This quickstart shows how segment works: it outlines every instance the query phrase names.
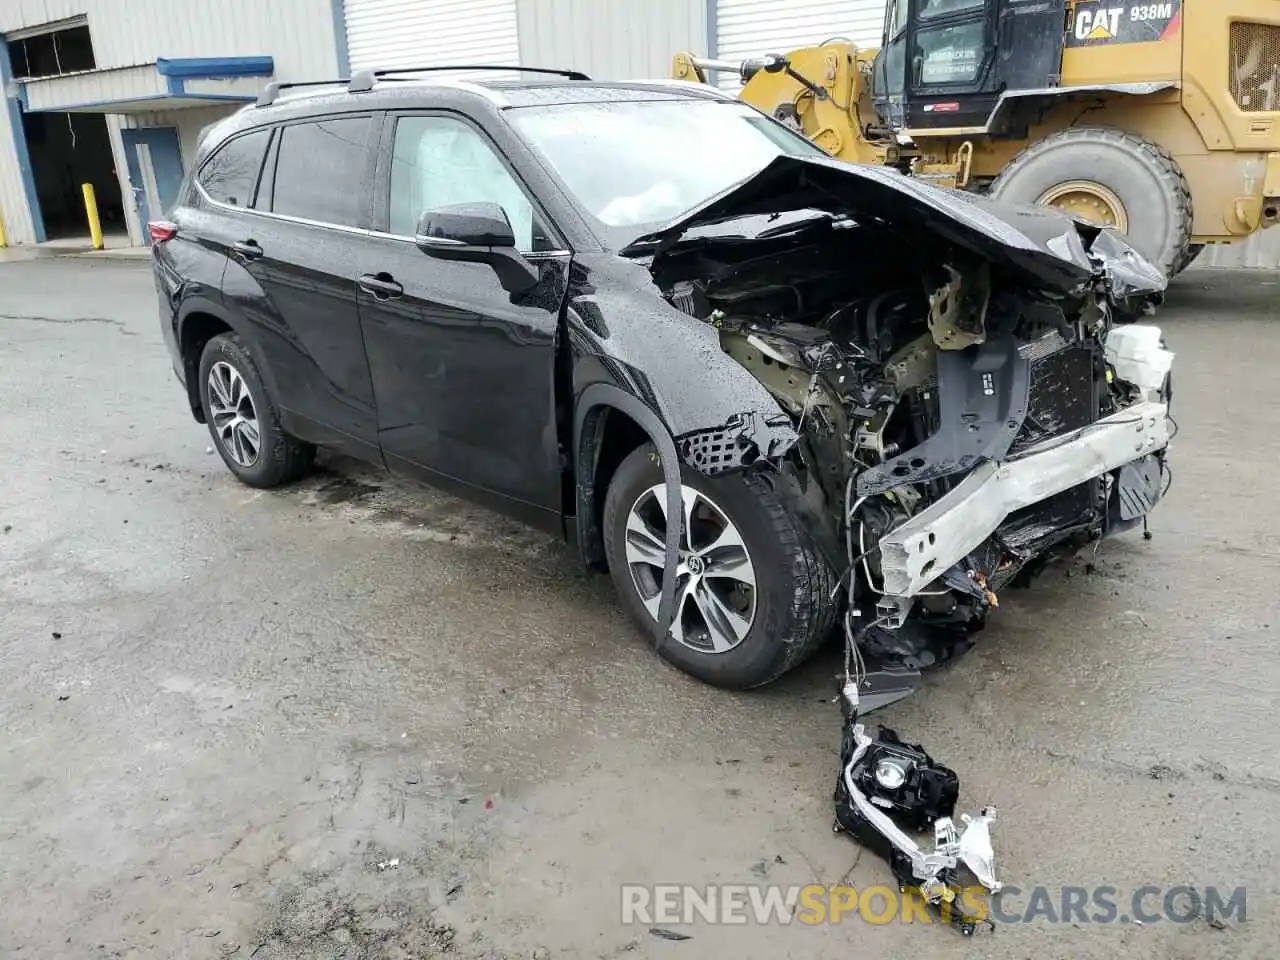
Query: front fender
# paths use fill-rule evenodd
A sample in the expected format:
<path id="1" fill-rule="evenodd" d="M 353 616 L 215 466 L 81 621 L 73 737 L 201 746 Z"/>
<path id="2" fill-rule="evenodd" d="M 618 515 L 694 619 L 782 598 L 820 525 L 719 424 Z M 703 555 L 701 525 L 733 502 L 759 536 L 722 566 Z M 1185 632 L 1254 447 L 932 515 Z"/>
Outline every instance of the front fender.
<path id="1" fill-rule="evenodd" d="M 680 461 L 708 475 L 744 468 L 759 460 L 783 456 L 798 440 L 790 420 L 759 382 L 721 350 L 716 329 L 676 310 L 655 294 L 647 271 L 641 271 L 642 283 L 626 264 L 604 292 L 588 281 L 589 269 L 576 261 L 565 318 L 573 398 L 573 451 L 579 552 L 586 557 L 592 529 L 586 518 L 595 517 L 594 464 L 604 410 L 616 409 L 630 417 L 650 438 L 659 452 L 663 470 L 669 518 L 682 515 Z M 679 557 L 680 525 L 668 523 L 660 606 L 654 632 L 658 647 L 665 641 L 675 613 L 676 570 Z"/>
<path id="2" fill-rule="evenodd" d="M 572 287 L 566 317 L 575 410 L 581 406 L 584 392 L 596 384 L 608 385 L 640 402 L 651 411 L 674 442 L 681 460 L 700 472 L 713 475 L 784 456 L 798 440 L 792 421 L 762 384 L 721 349 L 717 328 L 671 307 L 657 292 L 648 271 L 636 264 L 609 265 L 613 282 L 599 286 L 579 282 Z"/>

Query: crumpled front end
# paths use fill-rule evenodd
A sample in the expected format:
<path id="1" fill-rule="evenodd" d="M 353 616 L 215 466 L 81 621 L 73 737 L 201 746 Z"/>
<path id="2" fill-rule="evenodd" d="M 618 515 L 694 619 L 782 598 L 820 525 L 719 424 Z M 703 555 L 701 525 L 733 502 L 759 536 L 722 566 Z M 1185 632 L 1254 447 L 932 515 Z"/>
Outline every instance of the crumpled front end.
<path id="1" fill-rule="evenodd" d="M 1164 292 L 1165 278 L 1118 235 L 1050 213 L 1015 208 L 1008 222 L 996 216 L 1003 208 L 912 184 L 897 209 L 884 196 L 900 187 L 878 174 L 866 188 L 871 201 L 859 208 L 857 184 L 839 190 L 842 174 L 824 167 L 791 183 L 787 211 L 764 212 L 762 193 L 739 220 L 732 196 L 715 205 L 715 228 L 698 237 L 696 219 L 665 235 L 652 271 L 670 302 L 718 329 L 721 348 L 758 379 L 790 417 L 800 439 L 787 456 L 755 464 L 788 476 L 796 493 L 797 508 L 845 578 L 851 633 L 871 652 L 919 667 L 940 658 L 934 626 L 963 637 L 980 624 L 1006 585 L 1036 572 L 1054 557 L 1143 524 L 1167 488 L 1171 355 L 1157 327 L 1120 322 L 1148 311 Z M 719 438 L 676 438 L 686 462 L 715 473 Z"/>

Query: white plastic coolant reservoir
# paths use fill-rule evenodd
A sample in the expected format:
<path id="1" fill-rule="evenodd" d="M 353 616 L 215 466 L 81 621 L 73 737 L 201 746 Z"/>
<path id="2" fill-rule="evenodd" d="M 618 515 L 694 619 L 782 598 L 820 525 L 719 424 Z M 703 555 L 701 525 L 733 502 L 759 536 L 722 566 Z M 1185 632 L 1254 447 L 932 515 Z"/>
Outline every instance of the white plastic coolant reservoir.
<path id="1" fill-rule="evenodd" d="M 1132 324 L 1117 327 L 1108 334 L 1105 352 L 1106 359 L 1114 368 L 1118 378 L 1135 386 L 1147 393 L 1158 392 L 1163 388 L 1170 372 L 1176 355 L 1162 346 L 1162 330 L 1154 325 Z"/>

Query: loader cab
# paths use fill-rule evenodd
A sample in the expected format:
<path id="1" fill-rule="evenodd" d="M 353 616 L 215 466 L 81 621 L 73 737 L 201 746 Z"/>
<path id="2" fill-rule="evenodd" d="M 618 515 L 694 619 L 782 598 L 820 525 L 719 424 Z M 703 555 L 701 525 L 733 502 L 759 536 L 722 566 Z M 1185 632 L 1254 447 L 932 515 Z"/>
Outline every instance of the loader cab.
<path id="1" fill-rule="evenodd" d="M 887 6 L 883 42 L 874 67 L 874 95 L 878 113 L 893 131 L 984 127 L 1002 93 L 1009 90 L 1029 90 L 1053 87 L 1059 84 L 1068 0 L 891 0 Z"/>

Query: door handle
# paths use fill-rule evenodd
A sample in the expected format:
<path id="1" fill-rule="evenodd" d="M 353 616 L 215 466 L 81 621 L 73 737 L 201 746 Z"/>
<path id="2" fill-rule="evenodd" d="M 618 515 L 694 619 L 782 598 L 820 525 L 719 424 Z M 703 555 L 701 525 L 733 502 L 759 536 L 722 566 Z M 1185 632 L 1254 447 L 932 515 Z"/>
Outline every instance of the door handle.
<path id="1" fill-rule="evenodd" d="M 261 246 L 255 241 L 251 239 L 246 241 L 236 242 L 232 247 L 245 258 L 249 260 L 257 259 L 263 256 L 264 252 Z"/>
<path id="2" fill-rule="evenodd" d="M 378 300 L 386 300 L 400 297 L 404 291 L 403 286 L 387 273 L 380 273 L 376 275 L 370 274 L 361 275 L 357 282 L 359 287 L 372 295 Z"/>

